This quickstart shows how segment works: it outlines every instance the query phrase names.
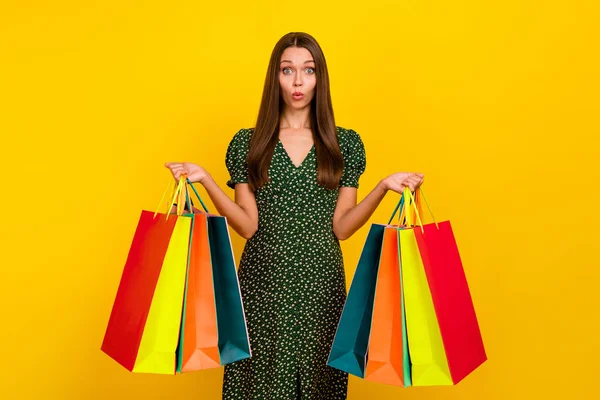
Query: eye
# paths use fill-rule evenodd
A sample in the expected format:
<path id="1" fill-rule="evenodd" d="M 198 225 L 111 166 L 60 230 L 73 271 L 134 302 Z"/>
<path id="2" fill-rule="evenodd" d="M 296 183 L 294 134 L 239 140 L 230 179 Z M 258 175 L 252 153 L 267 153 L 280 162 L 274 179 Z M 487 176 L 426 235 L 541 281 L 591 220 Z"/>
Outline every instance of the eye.
<path id="1" fill-rule="evenodd" d="M 286 67 L 285 68 L 284 67 L 282 71 L 284 74 L 288 74 L 285 72 L 289 70 L 290 72 L 291 70 L 291 68 L 290 67 Z"/>
<path id="2" fill-rule="evenodd" d="M 311 67 L 309 67 L 308 66 L 307 71 L 309 74 L 313 74 L 315 73 L 315 69 Z"/>

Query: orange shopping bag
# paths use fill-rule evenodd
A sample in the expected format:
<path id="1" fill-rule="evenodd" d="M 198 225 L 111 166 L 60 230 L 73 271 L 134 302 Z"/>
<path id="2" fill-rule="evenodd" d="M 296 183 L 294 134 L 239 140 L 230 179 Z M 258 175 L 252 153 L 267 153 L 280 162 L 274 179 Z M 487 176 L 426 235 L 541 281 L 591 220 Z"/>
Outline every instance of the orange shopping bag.
<path id="1" fill-rule="evenodd" d="M 210 214 L 193 185 L 187 179 L 186 196 L 190 210 L 192 208 L 187 191 L 188 186 L 192 189 L 205 211 L 191 214 L 192 222 L 189 250 L 189 256 L 182 315 L 179 344 L 177 354 L 177 372 L 187 372 L 219 367 L 251 356 L 248 334 L 232 248 L 225 217 Z"/>
<path id="2" fill-rule="evenodd" d="M 385 226 L 383 241 L 377 278 L 370 336 L 369 338 L 368 357 L 365 379 L 368 380 L 405 387 L 410 385 L 410 371 L 404 371 L 405 366 L 404 359 L 407 355 L 405 345 L 406 335 L 403 331 L 403 314 L 402 291 L 400 278 L 399 243 L 398 228 L 394 226 Z"/>
<path id="3" fill-rule="evenodd" d="M 217 320 L 212 269 L 208 236 L 208 224 L 206 214 L 199 213 L 194 215 L 192 230 L 192 238 L 190 246 L 190 256 L 181 330 L 180 337 L 178 364 L 177 371 L 185 372 L 220 367 L 220 360 L 218 344 Z"/>

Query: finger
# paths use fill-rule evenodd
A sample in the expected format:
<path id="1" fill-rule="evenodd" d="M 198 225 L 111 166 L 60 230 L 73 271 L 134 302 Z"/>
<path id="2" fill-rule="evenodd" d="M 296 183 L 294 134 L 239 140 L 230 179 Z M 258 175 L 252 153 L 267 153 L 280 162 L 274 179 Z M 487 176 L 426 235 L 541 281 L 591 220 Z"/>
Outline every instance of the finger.
<path id="1" fill-rule="evenodd" d="M 406 189 L 407 186 L 403 184 L 401 185 L 399 185 L 394 191 L 399 194 L 403 194 L 405 189 Z"/>
<path id="2" fill-rule="evenodd" d="M 393 191 L 397 193 L 401 194 L 404 192 L 405 186 L 404 184 L 398 184 L 394 182 L 394 183 L 391 184 L 389 188 Z"/>
<path id="3" fill-rule="evenodd" d="M 420 182 L 418 178 L 407 178 L 405 181 L 405 183 L 413 186 L 413 187 L 419 183 Z"/>
<path id="4" fill-rule="evenodd" d="M 414 191 L 417 181 L 413 178 L 407 178 L 403 183 L 403 185 L 407 187 L 412 191 Z"/>

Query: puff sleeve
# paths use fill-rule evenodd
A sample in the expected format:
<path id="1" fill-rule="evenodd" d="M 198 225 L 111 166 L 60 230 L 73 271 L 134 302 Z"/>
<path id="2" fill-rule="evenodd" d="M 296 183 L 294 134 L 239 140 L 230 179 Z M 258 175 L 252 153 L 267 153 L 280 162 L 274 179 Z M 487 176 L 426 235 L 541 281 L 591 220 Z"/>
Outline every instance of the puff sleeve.
<path id="1" fill-rule="evenodd" d="M 344 160 L 344 167 L 342 177 L 339 186 L 342 187 L 359 187 L 359 179 L 366 169 L 366 154 L 363 142 L 358 133 L 350 129 L 342 131 L 339 138 L 340 142 L 340 146 Z"/>
<path id="2" fill-rule="evenodd" d="M 237 183 L 248 183 L 248 167 L 246 161 L 249 148 L 250 136 L 251 132 L 247 129 L 241 129 L 234 135 L 229 144 L 226 152 L 225 163 L 230 176 L 230 179 L 226 182 L 227 186 L 233 189 Z"/>

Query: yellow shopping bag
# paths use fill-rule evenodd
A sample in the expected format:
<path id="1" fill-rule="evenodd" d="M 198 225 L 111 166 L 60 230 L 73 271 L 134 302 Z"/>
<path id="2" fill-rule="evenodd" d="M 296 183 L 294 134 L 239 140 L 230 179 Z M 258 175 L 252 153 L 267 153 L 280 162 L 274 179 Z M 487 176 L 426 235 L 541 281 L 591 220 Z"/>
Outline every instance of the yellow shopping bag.
<path id="1" fill-rule="evenodd" d="M 399 232 L 401 253 L 401 266 L 405 303 L 408 343 L 412 367 L 412 386 L 452 385 L 453 383 L 448 364 L 443 341 L 425 271 L 415 234 L 414 228 L 401 228 Z M 411 219 L 419 213 L 408 212 L 408 203 L 406 209 L 407 226 L 415 226 Z M 411 193 L 405 190 L 405 195 L 410 203 L 414 204 Z"/>
<path id="2" fill-rule="evenodd" d="M 174 374 L 176 351 L 178 344 L 187 264 L 189 239 L 191 227 L 191 217 L 179 216 L 171 237 L 152 301 L 133 372 L 137 372 Z"/>

